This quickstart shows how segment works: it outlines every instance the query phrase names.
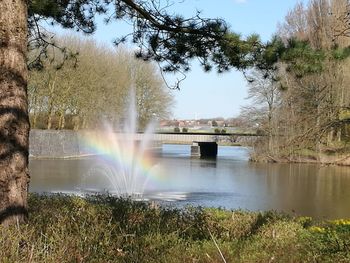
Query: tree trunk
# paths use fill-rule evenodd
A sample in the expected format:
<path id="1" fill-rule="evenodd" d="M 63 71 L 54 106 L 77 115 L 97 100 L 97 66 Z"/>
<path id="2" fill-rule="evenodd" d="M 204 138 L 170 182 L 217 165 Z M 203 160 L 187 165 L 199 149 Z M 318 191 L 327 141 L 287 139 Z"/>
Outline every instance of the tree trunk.
<path id="1" fill-rule="evenodd" d="M 52 122 L 53 114 L 51 108 L 48 113 L 47 125 L 47 129 L 50 130 L 52 127 Z"/>
<path id="2" fill-rule="evenodd" d="M 80 119 L 79 115 L 77 115 L 73 117 L 73 121 L 74 125 L 73 130 L 79 130 L 80 126 Z"/>
<path id="3" fill-rule="evenodd" d="M 59 128 L 60 130 L 65 128 L 65 113 L 63 109 L 60 113 L 59 122 Z"/>
<path id="4" fill-rule="evenodd" d="M 37 114 L 36 110 L 33 115 L 32 129 L 35 129 L 37 125 L 38 112 Z"/>
<path id="5" fill-rule="evenodd" d="M 31 108 L 33 108 L 32 112 L 33 110 L 32 116 L 33 116 L 31 124 L 31 128 L 36 128 L 38 113 L 37 106 L 38 102 L 37 101 L 37 96 L 33 95 L 34 99 L 33 100 L 33 105 L 35 105 Z M 34 91 L 35 93 L 38 91 Z M 30 109 L 29 107 L 29 111 L 30 113 Z"/>
<path id="6" fill-rule="evenodd" d="M 85 116 L 83 116 L 82 124 L 81 125 L 82 129 L 86 129 L 87 127 L 87 117 Z"/>
<path id="7" fill-rule="evenodd" d="M 54 96 L 55 88 L 56 74 L 53 81 L 49 86 L 50 91 L 49 100 L 48 111 L 47 128 L 49 131 L 52 127 L 53 110 L 54 108 Z"/>
<path id="8" fill-rule="evenodd" d="M 0 3 L 0 108 L 0 223 L 7 225 L 22 221 L 26 218 L 27 212 L 27 194 L 29 178 L 28 165 L 29 133 L 30 126 L 29 123 L 27 97 L 27 69 L 26 65 L 27 35 L 27 0 L 1 0 Z"/>

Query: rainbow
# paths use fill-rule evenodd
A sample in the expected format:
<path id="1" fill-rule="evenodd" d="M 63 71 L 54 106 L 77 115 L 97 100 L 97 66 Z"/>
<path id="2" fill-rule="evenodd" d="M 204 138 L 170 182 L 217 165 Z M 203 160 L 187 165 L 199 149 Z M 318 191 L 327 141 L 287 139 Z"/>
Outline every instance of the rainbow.
<path id="1" fill-rule="evenodd" d="M 128 191 L 133 191 L 133 187 L 137 188 L 135 185 L 143 184 L 142 189 L 146 185 L 162 181 L 162 178 L 156 168 L 157 164 L 154 157 L 149 149 L 149 142 L 145 141 L 140 142 L 135 139 L 135 135 L 126 133 L 118 134 L 108 130 L 104 131 L 84 132 L 79 136 L 79 143 L 82 147 L 87 155 L 96 156 L 99 162 L 103 162 L 108 165 L 114 168 L 115 171 L 114 178 L 109 178 L 110 180 L 116 180 L 114 183 L 119 184 L 118 180 L 122 180 L 118 177 L 123 177 L 123 182 L 129 187 Z M 139 189 L 136 191 L 144 191 Z"/>

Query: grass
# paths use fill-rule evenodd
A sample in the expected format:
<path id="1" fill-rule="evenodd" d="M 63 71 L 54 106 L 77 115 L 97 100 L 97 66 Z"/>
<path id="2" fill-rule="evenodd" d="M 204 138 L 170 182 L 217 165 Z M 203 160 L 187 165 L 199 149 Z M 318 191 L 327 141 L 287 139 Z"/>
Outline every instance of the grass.
<path id="1" fill-rule="evenodd" d="M 156 207 L 149 203 L 139 202 L 107 196 L 97 196 L 84 198 L 60 195 L 47 196 L 31 195 L 29 199 L 30 216 L 27 223 L 9 228 L 0 228 L 0 262 L 7 262 L 202 262 L 261 262 L 350 262 L 350 220 L 315 222 L 310 218 L 294 218 L 274 212 L 229 211 L 220 209 L 187 208 L 183 209 Z"/>

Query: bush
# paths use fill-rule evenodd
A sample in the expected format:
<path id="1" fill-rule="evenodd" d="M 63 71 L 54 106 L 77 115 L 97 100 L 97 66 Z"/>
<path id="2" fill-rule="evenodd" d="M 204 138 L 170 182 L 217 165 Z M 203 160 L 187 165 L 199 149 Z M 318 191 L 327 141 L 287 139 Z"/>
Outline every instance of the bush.
<path id="1" fill-rule="evenodd" d="M 188 131 L 188 128 L 184 127 L 183 129 L 182 127 L 182 132 L 185 133 L 189 132 Z"/>
<path id="2" fill-rule="evenodd" d="M 175 133 L 179 133 L 180 132 L 180 128 L 179 127 L 175 127 L 174 130 Z"/>
<path id="3" fill-rule="evenodd" d="M 265 131 L 261 129 L 257 129 L 256 131 L 256 135 L 260 135 L 261 136 L 265 135 Z"/>

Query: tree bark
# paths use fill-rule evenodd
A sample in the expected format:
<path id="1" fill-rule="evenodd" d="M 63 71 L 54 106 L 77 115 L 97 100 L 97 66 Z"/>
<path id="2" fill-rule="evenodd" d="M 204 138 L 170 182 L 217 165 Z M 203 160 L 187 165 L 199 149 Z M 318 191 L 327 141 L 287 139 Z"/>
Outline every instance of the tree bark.
<path id="1" fill-rule="evenodd" d="M 27 194 L 29 179 L 28 165 L 29 131 L 30 128 L 28 115 L 27 92 L 27 69 L 26 62 L 27 40 L 27 0 L 1 0 L 0 3 L 0 108 L 0 223 L 7 225 L 22 221 L 27 217 Z"/>

